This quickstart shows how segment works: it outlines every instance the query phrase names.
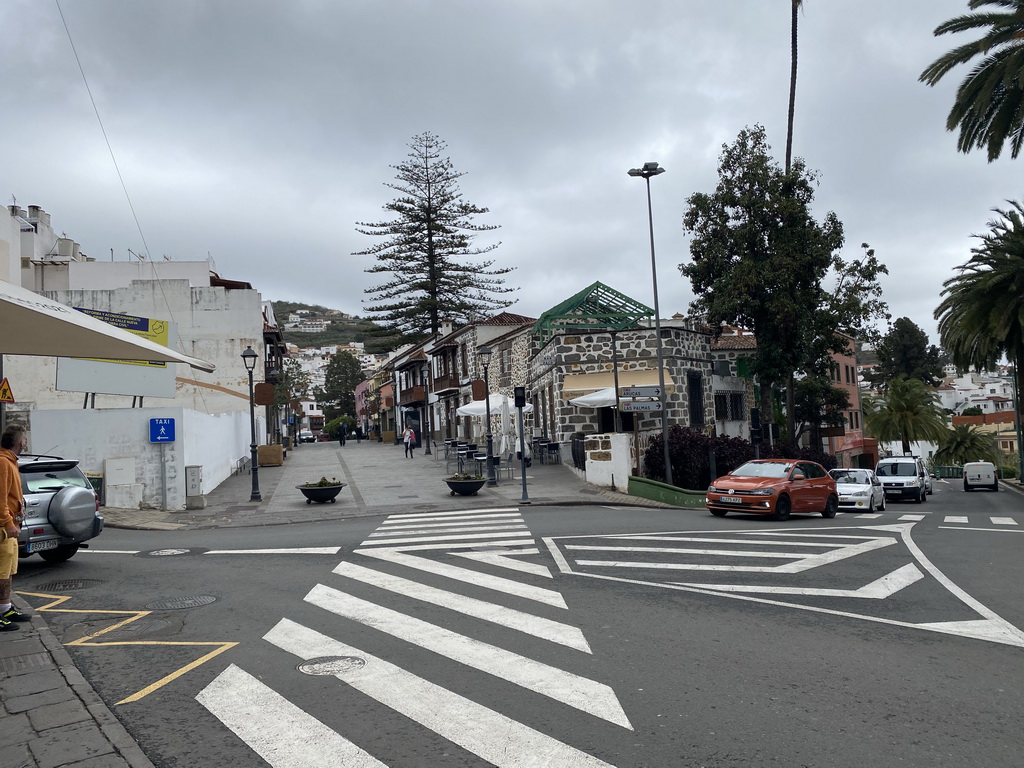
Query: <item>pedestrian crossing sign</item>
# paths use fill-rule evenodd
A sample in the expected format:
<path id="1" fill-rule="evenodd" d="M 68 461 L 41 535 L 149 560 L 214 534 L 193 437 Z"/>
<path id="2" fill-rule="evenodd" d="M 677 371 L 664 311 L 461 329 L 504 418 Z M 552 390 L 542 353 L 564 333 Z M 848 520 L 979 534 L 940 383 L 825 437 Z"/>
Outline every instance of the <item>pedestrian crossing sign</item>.
<path id="1" fill-rule="evenodd" d="M 8 380 L 5 376 L 0 384 L 0 402 L 10 403 L 14 403 L 15 399 Z"/>

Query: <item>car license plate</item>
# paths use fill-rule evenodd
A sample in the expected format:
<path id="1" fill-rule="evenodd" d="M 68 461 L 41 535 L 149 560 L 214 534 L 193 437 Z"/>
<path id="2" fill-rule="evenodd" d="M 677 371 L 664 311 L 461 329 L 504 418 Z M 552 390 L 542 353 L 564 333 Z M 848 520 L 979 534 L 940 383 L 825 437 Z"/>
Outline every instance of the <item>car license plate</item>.
<path id="1" fill-rule="evenodd" d="M 60 544 L 59 538 L 41 541 L 31 542 L 28 545 L 27 549 L 29 553 L 58 548 Z"/>
<path id="2" fill-rule="evenodd" d="M 742 499 L 740 497 L 732 496 L 721 496 L 720 499 L 721 502 L 730 503 L 742 503 Z"/>

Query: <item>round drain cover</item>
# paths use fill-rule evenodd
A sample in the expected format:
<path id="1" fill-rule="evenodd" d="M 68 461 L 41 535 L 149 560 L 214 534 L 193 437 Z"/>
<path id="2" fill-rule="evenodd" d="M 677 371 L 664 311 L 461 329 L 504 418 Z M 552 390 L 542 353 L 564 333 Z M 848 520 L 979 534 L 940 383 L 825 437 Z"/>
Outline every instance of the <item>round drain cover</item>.
<path id="1" fill-rule="evenodd" d="M 87 579 L 65 579 L 46 583 L 36 588 L 45 591 L 53 591 L 57 592 L 72 591 L 102 584 L 103 580 Z"/>
<path id="2" fill-rule="evenodd" d="M 210 604 L 217 599 L 212 596 L 194 596 L 192 597 L 184 597 L 152 602 L 144 606 L 149 610 L 173 610 L 193 608 L 204 606 Z"/>
<path id="3" fill-rule="evenodd" d="M 360 657 L 346 656 L 330 656 L 326 657 L 320 657 L 308 660 L 297 666 L 297 670 L 307 675 L 335 675 L 357 670 L 365 666 L 366 660 Z"/>

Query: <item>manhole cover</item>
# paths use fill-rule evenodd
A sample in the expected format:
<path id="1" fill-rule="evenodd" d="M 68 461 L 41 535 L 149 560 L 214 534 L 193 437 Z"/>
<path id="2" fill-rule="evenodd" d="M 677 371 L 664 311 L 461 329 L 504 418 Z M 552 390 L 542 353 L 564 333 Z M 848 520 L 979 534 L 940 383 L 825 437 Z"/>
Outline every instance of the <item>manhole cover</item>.
<path id="1" fill-rule="evenodd" d="M 153 602 L 146 605 L 146 609 L 151 610 L 172 610 L 192 608 L 204 606 L 210 604 L 217 599 L 212 596 L 196 596 L 192 597 L 185 597 Z"/>
<path id="2" fill-rule="evenodd" d="M 61 592 L 82 589 L 102 584 L 103 580 L 87 579 L 65 579 L 46 583 L 36 588 L 43 591 Z"/>
<path id="3" fill-rule="evenodd" d="M 162 549 L 138 552 L 133 556 L 142 558 L 157 557 L 191 556 L 201 555 L 208 551 L 206 548 L 167 548 Z"/>
<path id="4" fill-rule="evenodd" d="M 308 660 L 297 666 L 297 670 L 307 675 L 336 675 L 359 669 L 365 666 L 366 662 L 364 658 L 349 656 L 331 656 L 327 657 L 320 657 Z"/>

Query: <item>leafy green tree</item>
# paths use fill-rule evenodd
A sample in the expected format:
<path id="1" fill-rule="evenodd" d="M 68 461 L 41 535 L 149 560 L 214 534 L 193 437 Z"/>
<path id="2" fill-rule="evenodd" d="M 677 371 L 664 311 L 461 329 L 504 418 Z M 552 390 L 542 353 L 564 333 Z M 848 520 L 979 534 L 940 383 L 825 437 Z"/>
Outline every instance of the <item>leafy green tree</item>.
<path id="1" fill-rule="evenodd" d="M 929 345 L 927 334 L 907 317 L 901 317 L 895 321 L 876 347 L 877 366 L 865 375 L 874 386 L 880 386 L 899 375 L 920 379 L 930 386 L 937 386 L 943 378 L 942 353 L 936 345 Z"/>
<path id="2" fill-rule="evenodd" d="M 472 245 L 477 234 L 498 228 L 475 223 L 474 218 L 489 211 L 464 200 L 457 181 L 463 174 L 455 171 L 449 158 L 441 156 L 447 145 L 437 136 L 427 131 L 412 138 L 408 159 L 395 167 L 397 183 L 385 184 L 400 195 L 383 207 L 391 218 L 377 222 L 357 222 L 357 232 L 385 240 L 353 255 L 376 257 L 377 263 L 365 272 L 391 275 L 385 282 L 364 290 L 373 297 L 366 311 L 374 314 L 395 345 L 420 340 L 439 331 L 445 319 L 459 325 L 494 310 L 506 308 L 515 302 L 501 297 L 517 289 L 506 287 L 501 276 L 510 273 L 514 268 L 493 268 L 494 260 L 476 261 L 472 259 L 493 251 L 500 243 L 479 247 Z"/>
<path id="3" fill-rule="evenodd" d="M 363 380 L 363 374 L 358 360 L 352 355 L 346 352 L 339 352 L 330 359 L 325 370 L 325 384 L 323 389 L 318 389 L 313 396 L 323 409 L 326 422 L 332 421 L 339 416 L 353 416 L 356 410 L 355 389 Z"/>
<path id="4" fill-rule="evenodd" d="M 872 436 L 883 442 L 901 441 L 903 454 L 910 453 L 910 443 L 920 441 L 933 441 L 941 444 L 948 432 L 943 411 L 939 404 L 938 394 L 921 380 L 900 375 L 889 382 L 885 391 L 878 395 L 866 397 L 862 402 L 865 425 Z"/>
<path id="5" fill-rule="evenodd" d="M 935 464 L 952 465 L 961 465 L 970 461 L 991 461 L 997 464 L 1001 463 L 1001 455 L 997 448 L 993 435 L 980 429 L 974 425 L 960 424 L 949 430 L 934 456 Z"/>
<path id="6" fill-rule="evenodd" d="M 844 241 L 842 224 L 832 211 L 819 224 L 809 211 L 817 178 L 798 157 L 787 175 L 771 157 L 763 126 L 743 129 L 734 144 L 724 146 L 719 165 L 719 183 L 713 194 L 697 193 L 688 198 L 683 218 L 684 231 L 691 235 L 691 263 L 678 266 L 682 274 L 690 279 L 696 298 L 692 307 L 714 327 L 733 324 L 753 331 L 758 341 L 751 368 L 761 384 L 762 417 L 769 422 L 772 388 L 788 382 L 796 372 L 821 373 L 827 368 L 830 351 L 846 351 L 850 339 L 865 332 L 868 318 L 884 310 L 876 275 L 887 271 L 865 244 L 863 258 L 846 262 L 837 254 Z M 793 440 L 795 409 L 790 409 L 787 443 Z M 837 282 L 827 290 L 822 285 L 831 269 Z"/>
<path id="7" fill-rule="evenodd" d="M 989 221 L 989 232 L 976 236 L 981 244 L 971 249 L 972 255 L 968 262 L 960 267 L 957 274 L 944 282 L 941 301 L 935 311 L 941 342 L 955 365 L 962 369 L 995 370 L 998 362 L 1005 356 L 1014 364 L 1017 393 L 1024 393 L 1024 205 L 1011 201 L 1009 210 L 993 209 L 999 218 Z M 1024 411 L 1018 398 L 1017 424 L 1022 423 Z"/>
<path id="8" fill-rule="evenodd" d="M 934 35 L 978 30 L 983 34 L 979 39 L 965 43 L 949 51 L 928 66 L 920 75 L 919 80 L 933 86 L 955 67 L 981 57 L 960 84 L 946 123 L 947 131 L 960 131 L 956 148 L 962 152 L 986 148 L 989 162 L 998 158 L 1004 145 L 1009 142 L 1012 158 L 1018 157 L 1024 138 L 1024 0 L 968 0 L 970 11 L 985 10 L 955 17 L 939 25 L 934 31 Z"/>
<path id="9" fill-rule="evenodd" d="M 806 432 L 811 432 L 811 445 L 817 447 L 821 445 L 820 426 L 844 426 L 846 422 L 846 415 L 851 405 L 848 392 L 844 389 L 834 387 L 828 378 L 812 376 L 797 380 L 795 388 L 795 416 L 799 425 L 796 439 Z"/>
<path id="10" fill-rule="evenodd" d="M 961 413 L 961 415 L 970 416 L 980 416 L 984 414 L 983 410 L 978 406 L 971 406 L 964 409 Z"/>

